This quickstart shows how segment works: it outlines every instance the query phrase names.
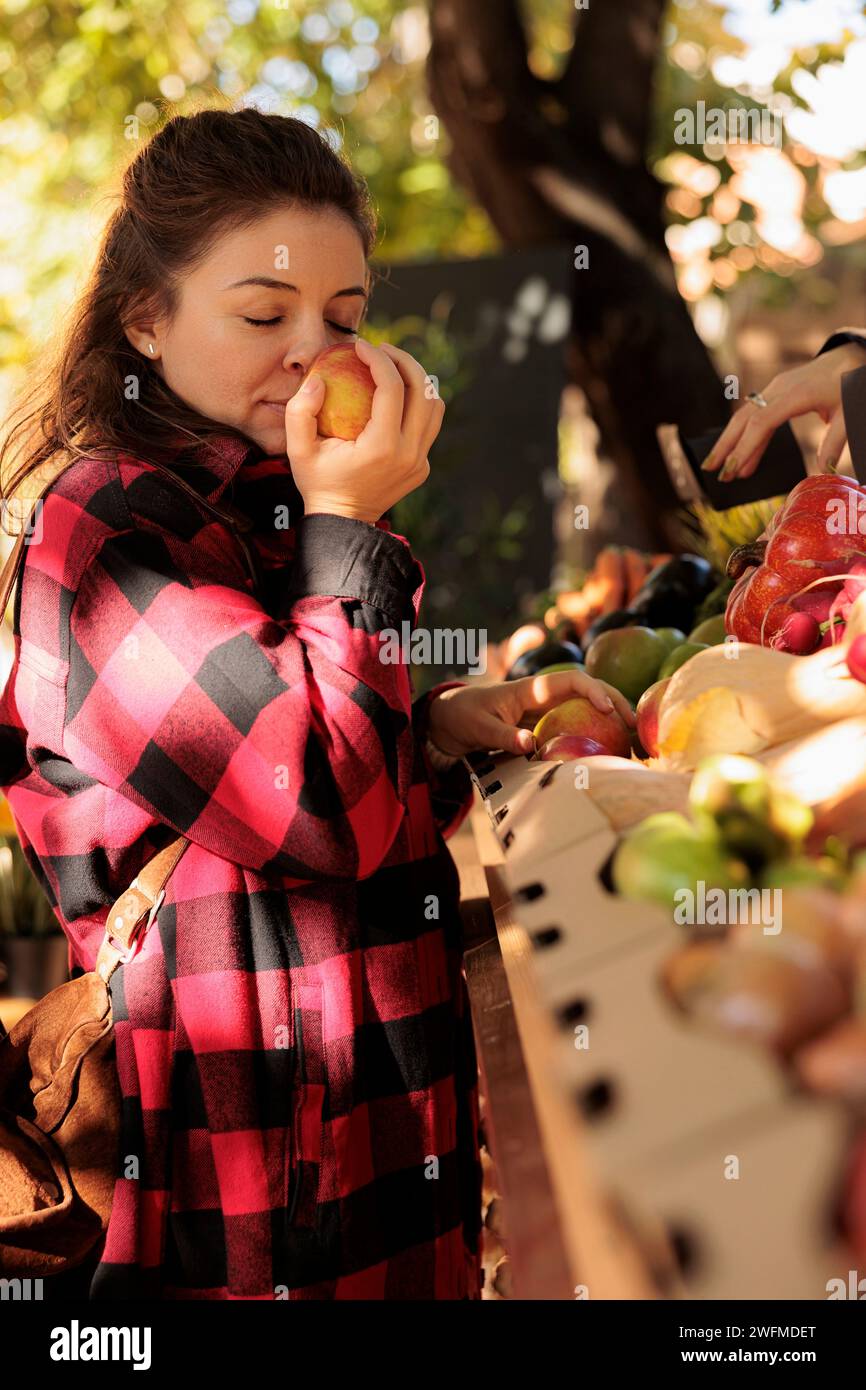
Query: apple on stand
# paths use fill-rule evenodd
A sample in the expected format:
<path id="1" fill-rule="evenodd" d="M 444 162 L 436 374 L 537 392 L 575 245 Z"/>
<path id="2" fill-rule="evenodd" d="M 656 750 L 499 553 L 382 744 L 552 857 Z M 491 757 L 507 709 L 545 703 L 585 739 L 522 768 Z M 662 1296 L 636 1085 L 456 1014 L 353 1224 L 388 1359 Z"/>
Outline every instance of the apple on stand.
<path id="1" fill-rule="evenodd" d="M 609 755 L 610 750 L 594 739 L 583 735 L 563 734 L 549 739 L 539 747 L 536 757 L 540 761 L 567 761 L 601 755 Z"/>
<path id="2" fill-rule="evenodd" d="M 325 383 L 325 397 L 317 418 L 318 435 L 352 441 L 356 440 L 370 419 L 375 385 L 371 372 L 357 354 L 353 343 L 340 343 L 329 347 L 319 354 L 310 367 L 307 377 L 320 376 Z"/>
<path id="3" fill-rule="evenodd" d="M 642 747 L 650 757 L 658 757 L 658 733 L 660 704 L 672 677 L 667 677 L 655 682 L 644 692 L 639 701 L 636 710 L 637 735 Z"/>
<path id="4" fill-rule="evenodd" d="M 616 710 L 605 713 L 595 707 L 587 697 L 578 696 L 567 700 L 542 716 L 533 730 L 537 747 L 541 748 L 549 741 L 560 735 L 578 736 L 596 742 L 603 752 L 628 758 L 631 750 L 630 731 Z"/>

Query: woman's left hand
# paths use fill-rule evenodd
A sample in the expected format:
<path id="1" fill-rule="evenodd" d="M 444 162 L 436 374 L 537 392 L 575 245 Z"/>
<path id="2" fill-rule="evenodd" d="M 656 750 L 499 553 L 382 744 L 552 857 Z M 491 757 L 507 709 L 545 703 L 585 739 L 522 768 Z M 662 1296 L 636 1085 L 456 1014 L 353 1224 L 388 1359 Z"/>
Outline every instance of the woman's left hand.
<path id="1" fill-rule="evenodd" d="M 444 752 L 460 757 L 474 750 L 501 749 L 508 752 L 525 753 L 534 751 L 535 741 L 531 730 L 544 713 L 571 698 L 586 697 L 603 714 L 615 709 L 631 729 L 635 724 L 635 715 L 627 699 L 613 686 L 579 671 L 563 671 L 481 686 L 467 685 L 444 691 L 430 703 L 429 730 L 434 744 Z"/>

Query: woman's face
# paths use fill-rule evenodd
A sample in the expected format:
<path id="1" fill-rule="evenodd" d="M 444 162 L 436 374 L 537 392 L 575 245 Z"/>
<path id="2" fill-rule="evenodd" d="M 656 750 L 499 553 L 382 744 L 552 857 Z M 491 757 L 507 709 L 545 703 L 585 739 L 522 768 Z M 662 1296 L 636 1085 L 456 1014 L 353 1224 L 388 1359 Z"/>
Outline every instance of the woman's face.
<path id="1" fill-rule="evenodd" d="M 347 218 L 333 210 L 299 210 L 290 207 L 264 215 L 249 228 L 226 233 L 180 285 L 180 302 L 172 321 L 151 321 L 128 327 L 127 338 L 153 363 L 171 389 L 200 414 L 241 431 L 269 454 L 286 453 L 285 403 L 294 395 L 313 360 L 325 348 L 337 342 L 354 342 L 366 305 L 367 270 L 361 238 Z"/>

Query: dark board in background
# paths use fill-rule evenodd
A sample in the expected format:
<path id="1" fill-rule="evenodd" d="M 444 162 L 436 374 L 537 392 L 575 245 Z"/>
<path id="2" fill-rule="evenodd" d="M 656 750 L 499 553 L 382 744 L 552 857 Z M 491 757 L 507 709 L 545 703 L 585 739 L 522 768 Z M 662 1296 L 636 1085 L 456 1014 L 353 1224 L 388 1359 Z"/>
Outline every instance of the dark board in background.
<path id="1" fill-rule="evenodd" d="M 387 338 L 407 350 L 440 379 L 440 392 L 448 405 L 442 430 L 430 453 L 431 475 L 426 484 L 390 511 L 393 528 L 406 536 L 427 574 L 421 625 L 427 628 L 485 628 L 492 643 L 508 633 L 519 618 L 521 596 L 549 588 L 553 553 L 553 505 L 558 492 L 557 447 L 560 400 L 565 381 L 565 347 L 570 324 L 571 247 L 556 245 L 480 259 L 376 267 L 386 279 L 376 283 L 368 316 L 372 327 L 394 326 Z M 452 674 L 463 676 L 461 668 L 436 665 L 412 673 L 418 691 Z"/>

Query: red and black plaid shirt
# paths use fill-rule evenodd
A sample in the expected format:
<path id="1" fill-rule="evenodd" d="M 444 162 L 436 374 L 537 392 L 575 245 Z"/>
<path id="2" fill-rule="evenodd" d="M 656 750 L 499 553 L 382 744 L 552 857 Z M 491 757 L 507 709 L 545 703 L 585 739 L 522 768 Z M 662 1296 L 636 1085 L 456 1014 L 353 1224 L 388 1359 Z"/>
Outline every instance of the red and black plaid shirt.
<path id="1" fill-rule="evenodd" d="M 15 661 L 2 698 L 3 782 L 25 853 L 69 938 L 71 966 L 92 969 L 110 905 L 157 850 L 182 832 L 190 841 L 139 954 L 110 981 L 124 1117 L 112 1215 L 91 1298 L 454 1299 L 479 1297 L 481 1173 L 478 1155 L 477 1067 L 462 962 L 457 873 L 443 839 L 464 820 L 473 792 L 464 766 L 436 773 L 423 750 L 429 694 L 414 701 L 409 665 L 380 661 L 380 631 L 417 621 L 426 576 L 404 539 L 377 525 L 325 514 L 306 516 L 286 462 L 227 434 L 171 459 L 169 471 L 133 456 L 79 459 L 60 476 L 44 499 L 41 541 L 28 545 L 15 603 Z M 203 503 L 239 514 L 252 528 L 240 533 Z"/>

